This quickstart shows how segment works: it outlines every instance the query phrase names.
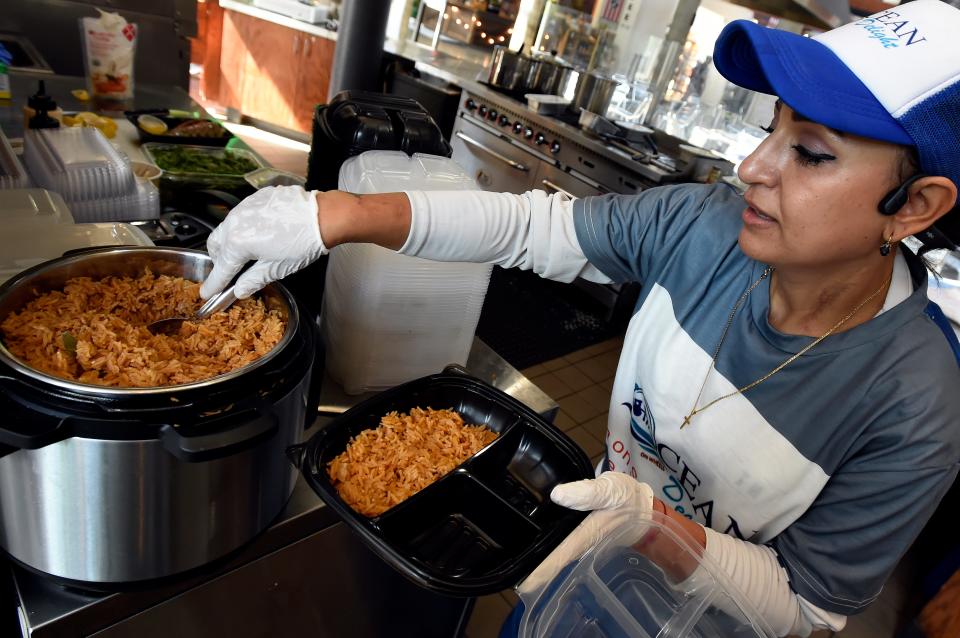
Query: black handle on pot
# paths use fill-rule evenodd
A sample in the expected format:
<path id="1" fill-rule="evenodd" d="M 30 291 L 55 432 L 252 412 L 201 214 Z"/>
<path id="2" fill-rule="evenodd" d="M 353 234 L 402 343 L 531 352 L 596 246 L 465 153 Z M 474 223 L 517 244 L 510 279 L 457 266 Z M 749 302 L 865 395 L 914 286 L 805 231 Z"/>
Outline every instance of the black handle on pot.
<path id="1" fill-rule="evenodd" d="M 68 420 L 30 410 L 11 398 L 22 391 L 21 383 L 12 377 L 0 376 L 0 412 L 3 416 L 0 420 L 0 457 L 21 449 L 37 449 L 64 440 L 73 434 Z"/>
<path id="2" fill-rule="evenodd" d="M 270 411 L 260 407 L 247 412 L 252 418 L 248 421 L 236 426 L 223 429 L 206 434 L 190 435 L 183 435 L 177 426 L 169 424 L 161 426 L 160 439 L 165 449 L 179 459 L 188 462 L 204 462 L 231 455 L 250 448 L 276 434 L 279 427 L 277 417 Z M 216 421 L 211 421 L 205 425 L 211 428 L 216 427 Z M 233 422 L 243 414 L 229 417 Z"/>
<path id="3" fill-rule="evenodd" d="M 285 453 L 290 462 L 299 470 L 303 470 L 303 463 L 306 455 L 307 443 L 302 443 L 293 445 L 286 448 Z"/>

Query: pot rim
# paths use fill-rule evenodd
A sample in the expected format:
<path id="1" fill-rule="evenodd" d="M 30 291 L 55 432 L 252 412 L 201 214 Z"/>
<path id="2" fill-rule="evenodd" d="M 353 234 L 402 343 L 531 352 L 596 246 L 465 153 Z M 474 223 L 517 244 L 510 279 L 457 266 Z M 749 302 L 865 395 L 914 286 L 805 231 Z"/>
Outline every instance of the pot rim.
<path id="1" fill-rule="evenodd" d="M 282 352 L 290 342 L 299 326 L 299 313 L 295 300 L 287 289 L 277 281 L 268 285 L 264 290 L 277 293 L 287 307 L 287 321 L 283 336 L 273 349 L 261 357 L 237 369 L 195 382 L 165 386 L 135 387 L 104 386 L 73 381 L 52 375 L 33 368 L 20 360 L 9 351 L 0 338 L 0 362 L 35 380 L 80 394 L 98 396 L 123 397 L 148 395 L 152 396 L 179 393 L 206 388 L 236 379 L 264 365 Z M 27 284 L 30 279 L 54 268 L 66 265 L 80 263 L 91 256 L 115 253 L 143 253 L 153 255 L 195 255 L 213 261 L 205 251 L 190 248 L 127 246 L 112 246 L 90 249 L 78 254 L 55 258 L 23 271 L 0 286 L 0 302 L 14 289 Z"/>

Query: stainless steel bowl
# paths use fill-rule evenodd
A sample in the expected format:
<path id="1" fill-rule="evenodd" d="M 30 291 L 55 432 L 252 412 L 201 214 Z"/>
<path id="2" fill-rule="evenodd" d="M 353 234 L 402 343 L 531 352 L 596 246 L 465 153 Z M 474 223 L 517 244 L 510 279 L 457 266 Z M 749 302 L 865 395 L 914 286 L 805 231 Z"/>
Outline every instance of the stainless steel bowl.
<path id="1" fill-rule="evenodd" d="M 192 281 L 203 281 L 213 267 L 213 261 L 206 253 L 196 250 L 176 248 L 112 247 L 93 250 L 45 262 L 7 281 L 0 289 L 0 323 L 12 312 L 18 311 L 33 299 L 49 291 L 61 289 L 70 278 L 81 277 L 102 278 L 108 276 L 140 276 L 147 269 L 158 275 L 180 276 Z M 144 388 L 121 388 L 82 383 L 50 375 L 35 369 L 20 361 L 0 342 L 0 360 L 16 370 L 34 379 L 82 394 L 104 396 L 176 393 L 223 383 L 252 371 L 265 364 L 285 348 L 298 328 L 299 319 L 296 306 L 289 292 L 281 284 L 270 284 L 259 294 L 268 309 L 277 309 L 286 321 L 285 332 L 277 346 L 267 354 L 241 368 L 194 383 Z"/>

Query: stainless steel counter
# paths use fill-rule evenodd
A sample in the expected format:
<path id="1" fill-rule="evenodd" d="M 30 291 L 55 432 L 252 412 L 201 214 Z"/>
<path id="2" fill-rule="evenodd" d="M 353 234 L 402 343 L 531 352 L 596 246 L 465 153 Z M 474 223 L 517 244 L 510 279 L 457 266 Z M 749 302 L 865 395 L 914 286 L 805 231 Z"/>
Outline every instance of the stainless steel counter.
<path id="1" fill-rule="evenodd" d="M 49 578 L 31 572 L 20 566 L 10 565 L 23 634 L 37 638 L 106 636 L 169 637 L 187 638 L 212 635 L 253 636 L 278 635 L 381 636 L 386 635 L 457 636 L 463 629 L 473 601 L 440 596 L 412 585 L 370 552 L 301 479 L 297 483 L 287 506 L 268 529 L 237 553 L 199 571 L 134 591 L 119 593 L 95 593 L 64 588 Z M 465 370 L 516 397 L 551 421 L 558 405 L 480 340 L 475 339 Z M 304 440 L 364 397 L 347 395 L 333 382 L 325 378 L 321 395 L 320 416 L 304 434 Z"/>

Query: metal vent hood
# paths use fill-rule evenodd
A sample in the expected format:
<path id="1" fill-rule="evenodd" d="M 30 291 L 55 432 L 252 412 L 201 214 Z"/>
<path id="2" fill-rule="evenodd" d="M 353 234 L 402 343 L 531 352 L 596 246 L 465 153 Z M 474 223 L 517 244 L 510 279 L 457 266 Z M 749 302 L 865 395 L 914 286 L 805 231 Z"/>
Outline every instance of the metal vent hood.
<path id="1" fill-rule="evenodd" d="M 850 10 L 848 0 L 730 0 L 735 4 L 797 22 L 806 24 L 826 30 L 834 28 L 853 20 L 853 16 Z"/>

